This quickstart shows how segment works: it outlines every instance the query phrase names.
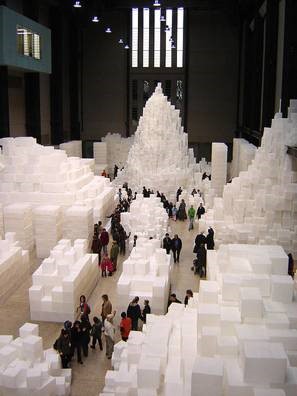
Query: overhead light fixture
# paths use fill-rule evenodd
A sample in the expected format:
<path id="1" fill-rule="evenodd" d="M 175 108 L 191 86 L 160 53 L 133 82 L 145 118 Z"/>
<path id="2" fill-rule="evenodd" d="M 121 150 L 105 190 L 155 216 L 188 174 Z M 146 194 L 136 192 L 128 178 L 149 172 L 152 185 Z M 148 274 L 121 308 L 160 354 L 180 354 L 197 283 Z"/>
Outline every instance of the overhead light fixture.
<path id="1" fill-rule="evenodd" d="M 79 0 L 75 1 L 75 2 L 73 6 L 75 8 L 81 8 L 82 6 L 81 7 L 81 2 Z"/>
<path id="2" fill-rule="evenodd" d="M 123 44 L 124 43 L 122 38 L 120 38 L 118 42 L 119 44 Z"/>
<path id="3" fill-rule="evenodd" d="M 160 0 L 154 0 L 154 2 L 153 6 L 156 7 L 160 7 L 161 5 L 159 1 Z"/>
<path id="4" fill-rule="evenodd" d="M 98 16 L 94 16 L 93 15 L 92 22 L 97 23 L 99 22 L 99 20 Z"/>
<path id="5" fill-rule="evenodd" d="M 128 44 L 126 44 L 124 48 L 126 49 L 126 50 L 130 48 Z"/>
<path id="6" fill-rule="evenodd" d="M 112 31 L 110 27 L 107 27 L 105 31 L 105 33 L 112 33 Z"/>
<path id="7" fill-rule="evenodd" d="M 160 20 L 162 22 L 166 22 L 166 19 L 164 15 L 161 15 Z"/>

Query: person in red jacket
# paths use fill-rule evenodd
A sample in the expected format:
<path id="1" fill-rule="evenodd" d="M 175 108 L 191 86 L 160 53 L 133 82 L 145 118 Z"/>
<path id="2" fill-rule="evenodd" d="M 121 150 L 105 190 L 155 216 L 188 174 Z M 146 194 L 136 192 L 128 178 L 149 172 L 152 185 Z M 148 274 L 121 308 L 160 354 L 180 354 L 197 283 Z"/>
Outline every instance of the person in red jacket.
<path id="1" fill-rule="evenodd" d="M 108 275 L 111 276 L 113 272 L 113 264 L 111 260 L 110 259 L 107 254 L 104 254 L 103 258 L 100 265 L 101 266 L 102 276 L 102 277 L 106 277 L 108 271 Z"/>
<path id="2" fill-rule="evenodd" d="M 127 341 L 132 327 L 132 323 L 130 318 L 128 317 L 127 316 L 125 312 L 122 312 L 121 315 L 120 329 L 121 335 L 123 341 Z"/>
<path id="3" fill-rule="evenodd" d="M 107 254 L 107 247 L 109 243 L 109 235 L 105 228 L 104 227 L 100 235 L 100 240 L 102 245 L 103 253 L 106 254 Z"/>

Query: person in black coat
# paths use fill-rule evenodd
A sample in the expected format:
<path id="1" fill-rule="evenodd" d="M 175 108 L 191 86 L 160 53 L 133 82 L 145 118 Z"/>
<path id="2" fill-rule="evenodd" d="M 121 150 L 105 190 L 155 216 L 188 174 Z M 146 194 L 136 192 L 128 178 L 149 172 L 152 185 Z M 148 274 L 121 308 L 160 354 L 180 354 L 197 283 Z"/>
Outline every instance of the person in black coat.
<path id="1" fill-rule="evenodd" d="M 206 238 L 202 231 L 201 233 L 196 236 L 195 241 L 195 250 L 197 250 L 200 246 L 201 245 L 206 243 Z M 197 253 L 197 251 L 194 251 L 194 253 Z"/>
<path id="2" fill-rule="evenodd" d="M 144 300 L 144 308 L 142 312 L 141 320 L 142 320 L 145 325 L 146 322 L 146 315 L 151 313 L 151 309 L 149 305 L 149 300 Z"/>
<path id="3" fill-rule="evenodd" d="M 82 339 L 82 335 L 81 324 L 79 320 L 75 321 L 71 330 L 71 343 L 72 355 L 73 357 L 76 349 L 77 352 L 77 359 L 78 363 L 83 364 L 81 357 Z"/>
<path id="4" fill-rule="evenodd" d="M 181 301 L 177 299 L 176 294 L 174 293 L 172 293 L 169 298 L 168 307 L 169 309 L 169 306 L 173 303 L 177 303 L 181 304 Z"/>
<path id="5" fill-rule="evenodd" d="M 179 197 L 182 192 L 182 191 L 181 187 L 179 187 L 176 193 L 176 201 L 178 202 L 179 201 Z"/>
<path id="6" fill-rule="evenodd" d="M 184 304 L 185 306 L 189 304 L 188 303 L 189 298 L 193 298 L 193 293 L 191 289 L 189 289 L 186 291 L 186 295 L 184 300 Z"/>
<path id="7" fill-rule="evenodd" d="M 163 249 L 166 249 L 166 253 L 169 254 L 170 254 L 170 251 L 172 246 L 172 242 L 171 238 L 170 238 L 168 233 L 166 233 L 164 238 L 163 239 Z"/>
<path id="8" fill-rule="evenodd" d="M 93 349 L 95 349 L 96 343 L 98 341 L 101 352 L 103 350 L 102 339 L 102 326 L 103 328 L 102 322 L 99 318 L 95 316 L 93 319 L 94 324 L 93 325 L 91 329 L 90 334 L 92 337 L 92 344 L 90 347 Z"/>
<path id="9" fill-rule="evenodd" d="M 207 252 L 204 244 L 201 244 L 197 250 L 198 272 L 199 276 L 202 277 L 206 277 L 206 258 Z"/>
<path id="10" fill-rule="evenodd" d="M 172 238 L 172 243 L 171 248 L 173 252 L 174 262 L 174 263 L 178 262 L 179 263 L 180 254 L 182 247 L 182 242 L 180 238 L 179 238 L 177 234 L 175 234 L 173 240 Z"/>
<path id="11" fill-rule="evenodd" d="M 62 368 L 68 368 L 68 365 L 71 359 L 71 346 L 69 334 L 67 330 L 63 329 L 62 328 L 60 336 L 57 341 L 57 349 L 61 358 Z"/>
<path id="12" fill-rule="evenodd" d="M 138 329 L 138 319 L 142 318 L 141 317 L 141 310 L 139 304 L 139 297 L 136 296 L 129 305 L 127 311 L 127 318 L 128 316 L 131 320 L 132 324 L 132 330 L 137 331 Z"/>
<path id="13" fill-rule="evenodd" d="M 199 220 L 204 213 L 205 215 L 205 209 L 202 204 L 201 202 L 197 210 L 197 216 Z"/>
<path id="14" fill-rule="evenodd" d="M 90 335 L 91 325 L 87 316 L 83 314 L 82 316 L 81 314 L 81 328 L 82 334 L 81 338 L 82 344 L 82 348 L 84 356 L 87 357 L 88 355 L 88 346 L 90 342 Z"/>
<path id="15" fill-rule="evenodd" d="M 208 235 L 206 236 L 206 240 L 207 250 L 213 250 L 214 248 L 214 229 L 213 231 L 212 227 L 209 227 L 208 231 Z"/>

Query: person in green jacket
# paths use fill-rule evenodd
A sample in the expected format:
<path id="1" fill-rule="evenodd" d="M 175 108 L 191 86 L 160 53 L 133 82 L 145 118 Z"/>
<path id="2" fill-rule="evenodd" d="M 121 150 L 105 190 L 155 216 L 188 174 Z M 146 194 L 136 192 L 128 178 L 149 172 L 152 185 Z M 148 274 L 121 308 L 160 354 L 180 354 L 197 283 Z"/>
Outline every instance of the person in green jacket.
<path id="1" fill-rule="evenodd" d="M 193 209 L 193 205 L 192 204 L 188 211 L 189 223 L 189 231 L 194 228 L 194 221 L 196 212 L 194 208 Z"/>
<path id="2" fill-rule="evenodd" d="M 117 267 L 117 260 L 119 252 L 119 246 L 115 240 L 114 242 L 113 240 L 112 245 L 110 252 L 110 258 L 113 264 L 113 271 L 116 271 Z"/>

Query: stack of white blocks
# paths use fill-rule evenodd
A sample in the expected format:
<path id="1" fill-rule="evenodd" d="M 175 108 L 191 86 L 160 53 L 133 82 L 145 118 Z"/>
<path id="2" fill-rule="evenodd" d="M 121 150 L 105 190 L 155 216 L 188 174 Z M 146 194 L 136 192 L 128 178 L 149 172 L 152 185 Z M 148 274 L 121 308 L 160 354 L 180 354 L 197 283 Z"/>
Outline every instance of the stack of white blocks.
<path id="1" fill-rule="evenodd" d="M 142 194 L 137 194 L 136 200 L 133 200 L 130 208 L 130 212 L 122 213 L 121 216 L 121 223 L 126 231 L 127 233 L 131 232 L 130 240 L 132 240 L 134 235 L 146 237 L 152 237 L 160 240 L 165 234 L 167 232 L 168 224 L 168 216 L 160 199 L 154 195 L 152 195 L 148 198 L 144 198 Z"/>
<path id="2" fill-rule="evenodd" d="M 4 223 L 3 210 L 3 206 L 4 205 L 0 204 L 0 237 L 3 237 L 4 235 Z"/>
<path id="3" fill-rule="evenodd" d="M 16 203 L 4 207 L 3 211 L 4 213 L 4 222 L 5 232 L 16 232 L 16 238 L 19 242 L 22 248 L 29 251 L 33 250 L 34 246 L 34 240 L 33 217 L 32 210 L 29 204 Z"/>
<path id="4" fill-rule="evenodd" d="M 98 254 L 87 254 L 88 241 L 83 239 L 76 240 L 72 246 L 71 241 L 63 239 L 52 249 L 49 257 L 42 261 L 41 265 L 35 272 L 32 277 L 33 285 L 29 290 L 29 294 L 31 318 L 33 320 L 60 322 L 67 320 L 74 321 L 77 315 L 76 308 L 79 304 L 79 299 L 80 295 L 85 295 L 87 299 L 96 285 L 98 278 Z"/>
<path id="5" fill-rule="evenodd" d="M 38 258 L 44 258 L 49 256 L 50 252 L 62 237 L 63 231 L 62 227 L 63 221 L 61 206 L 47 205 L 37 207 L 33 210 L 34 220 L 35 237 L 36 249 L 36 254 Z"/>
<path id="6" fill-rule="evenodd" d="M 160 314 L 164 314 L 167 306 L 170 283 L 171 256 L 166 254 L 166 251 L 160 247 L 160 240 L 156 239 L 150 239 L 141 237 L 137 241 L 137 246 L 133 248 L 129 258 L 123 262 L 123 271 L 117 283 L 118 307 L 119 312 L 126 311 L 129 302 L 137 295 L 140 299 L 141 306 L 146 298 L 149 300 L 154 313 Z"/>
<path id="7" fill-rule="evenodd" d="M 225 143 L 212 143 L 211 166 L 211 187 L 214 191 L 216 196 L 222 196 L 224 187 L 226 183 L 227 173 L 227 155 L 228 149 Z"/>
<path id="8" fill-rule="evenodd" d="M 62 369 L 59 355 L 53 349 L 43 350 L 43 341 L 39 334 L 39 328 L 37 324 L 25 323 L 19 330 L 19 337 L 13 339 L 13 336 L 7 335 L 0 335 L 0 394 L 3 396 L 27 396 L 31 395 L 42 396 L 65 396 L 70 394 L 71 374 L 71 369 Z"/>
<path id="9" fill-rule="evenodd" d="M 23 276 L 27 275 L 29 272 L 29 253 L 21 248 L 16 240 L 16 233 L 5 233 L 5 240 L 0 240 L 0 297 L 5 295 L 12 290 L 21 281 Z"/>
<path id="10" fill-rule="evenodd" d="M 113 175 L 114 166 L 117 165 L 120 169 L 126 165 L 127 160 L 129 151 L 132 145 L 134 140 L 134 136 L 126 138 L 117 133 L 109 133 L 101 140 L 106 143 L 107 147 L 107 161 L 109 173 Z"/>
<path id="11" fill-rule="evenodd" d="M 69 239 L 73 241 L 78 238 L 90 240 L 92 236 L 93 228 L 93 211 L 92 207 L 75 205 L 67 209 L 64 214 L 63 229 L 63 236 L 65 239 Z"/>
<path id="12" fill-rule="evenodd" d="M 287 257 L 281 246 L 229 245 L 222 245 L 218 251 L 208 251 L 207 258 L 208 281 L 201 280 L 199 293 L 195 293 L 186 308 L 181 304 L 171 304 L 168 313 L 164 316 L 148 315 L 146 325 L 142 333 L 132 332 L 127 343 L 122 342 L 116 343 L 112 361 L 115 371 L 107 371 L 104 392 L 129 395 L 141 390 L 145 394 L 151 395 L 206 396 L 259 396 L 278 395 L 295 396 L 297 392 L 297 309 L 296 292 L 292 278 L 287 275 Z"/>
<path id="13" fill-rule="evenodd" d="M 60 149 L 65 151 L 68 157 L 82 157 L 82 141 L 80 140 L 74 140 L 64 143 L 60 144 L 59 147 Z"/>
<path id="14" fill-rule="evenodd" d="M 277 114 L 273 120 L 271 128 L 265 128 L 261 145 L 256 152 L 255 158 L 249 166 L 247 171 L 243 172 L 230 183 L 225 186 L 222 199 L 216 200 L 213 210 L 209 210 L 199 224 L 202 230 L 210 224 L 215 229 L 216 244 L 236 242 L 243 243 L 280 244 L 288 252 L 292 253 L 293 257 L 297 256 L 297 173 L 294 168 L 292 159 L 287 153 L 287 145 L 297 145 L 297 110 L 295 111 L 295 101 L 290 101 L 289 118 L 281 118 L 281 114 Z"/>
<path id="15" fill-rule="evenodd" d="M 95 161 L 95 174 L 100 175 L 102 175 L 101 174 L 103 170 L 108 171 L 107 156 L 107 144 L 104 142 L 94 142 L 93 145 L 93 154 Z"/>
<path id="16" fill-rule="evenodd" d="M 254 158 L 256 153 L 257 148 L 255 146 L 244 139 L 240 138 L 233 138 L 233 153 L 231 167 L 231 178 L 238 177 L 241 171 L 246 171 Z"/>

